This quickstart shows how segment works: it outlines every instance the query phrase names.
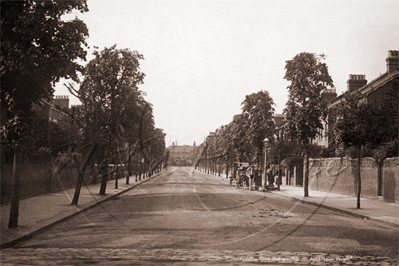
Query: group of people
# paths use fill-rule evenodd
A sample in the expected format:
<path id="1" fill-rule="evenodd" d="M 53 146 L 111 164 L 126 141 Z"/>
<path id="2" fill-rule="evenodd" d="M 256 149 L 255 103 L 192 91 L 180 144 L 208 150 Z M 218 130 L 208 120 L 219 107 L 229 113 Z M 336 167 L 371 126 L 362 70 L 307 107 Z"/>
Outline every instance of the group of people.
<path id="1" fill-rule="evenodd" d="M 251 185 L 255 183 L 255 176 L 259 175 L 260 173 L 259 169 L 257 167 L 253 167 L 245 166 L 241 163 L 239 163 L 234 170 L 233 175 L 230 180 L 230 184 L 232 184 L 232 180 L 235 179 L 236 181 L 236 187 L 238 188 L 245 185 L 248 189 L 251 183 Z M 268 166 L 266 171 L 267 175 L 267 180 L 266 180 L 268 185 L 274 185 L 274 184 L 278 178 L 277 172 L 274 176 L 274 172 L 272 167 Z"/>

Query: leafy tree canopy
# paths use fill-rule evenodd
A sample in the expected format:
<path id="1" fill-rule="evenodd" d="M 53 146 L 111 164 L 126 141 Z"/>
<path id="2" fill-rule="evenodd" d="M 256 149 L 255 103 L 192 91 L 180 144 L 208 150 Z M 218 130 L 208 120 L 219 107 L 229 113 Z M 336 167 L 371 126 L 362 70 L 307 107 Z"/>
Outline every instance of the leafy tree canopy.
<path id="1" fill-rule="evenodd" d="M 289 94 L 289 98 L 284 111 L 286 117 L 288 133 L 293 140 L 297 140 L 306 145 L 316 136 L 318 129 L 322 128 L 322 121 L 326 114 L 326 107 L 321 95 L 322 91 L 330 87 L 334 87 L 333 82 L 328 72 L 327 65 L 321 61 L 325 59 L 324 54 L 318 55 L 311 53 L 302 53 L 297 55 L 291 60 L 286 61 L 286 72 L 284 78 L 291 82 L 288 88 Z"/>
<path id="2" fill-rule="evenodd" d="M 100 52 L 94 51 L 95 58 L 88 63 L 83 72 L 83 80 L 78 91 L 71 86 L 67 86 L 73 94 L 81 100 L 84 113 L 83 120 L 86 138 L 98 138 L 108 142 L 111 140 L 115 141 L 124 131 L 129 125 L 129 121 L 134 113 L 140 113 L 145 104 L 137 85 L 142 84 L 145 76 L 139 69 L 139 61 L 144 57 L 136 51 L 131 51 L 128 49 L 117 49 L 115 45 Z"/>
<path id="3" fill-rule="evenodd" d="M 274 131 L 274 124 L 273 120 L 274 110 L 274 103 L 272 99 L 267 91 L 259 91 L 258 93 L 254 93 L 246 96 L 245 100 L 242 103 L 242 109 L 244 117 L 244 125 L 246 132 L 246 136 L 248 141 L 256 152 L 257 154 L 258 164 L 262 154 L 263 146 L 263 141 L 267 136 L 270 140 L 272 138 Z"/>
<path id="4" fill-rule="evenodd" d="M 61 77 L 77 79 L 76 72 L 82 69 L 76 60 L 85 60 L 86 52 L 82 46 L 87 46 L 85 40 L 88 36 L 88 30 L 84 22 L 76 18 L 71 21 L 64 21 L 62 16 L 75 10 L 82 12 L 88 12 L 86 0 L 78 0 L 74 1 L 1 1 L 1 32 L 2 36 L 1 55 L 1 97 L 2 111 L 6 111 L 7 119 L 2 128 L 4 142 L 11 146 L 23 138 L 24 132 L 31 114 L 32 103 L 37 103 L 42 99 L 50 99 L 54 91 L 53 86 Z"/>
<path id="5" fill-rule="evenodd" d="M 255 138 L 261 138 L 261 142 L 266 137 L 267 133 L 271 133 L 274 126 L 273 118 L 274 112 L 274 103 L 272 99 L 267 91 L 260 91 L 260 92 L 247 95 L 245 99 L 242 103 L 242 111 L 246 118 L 246 126 L 249 135 Z"/>

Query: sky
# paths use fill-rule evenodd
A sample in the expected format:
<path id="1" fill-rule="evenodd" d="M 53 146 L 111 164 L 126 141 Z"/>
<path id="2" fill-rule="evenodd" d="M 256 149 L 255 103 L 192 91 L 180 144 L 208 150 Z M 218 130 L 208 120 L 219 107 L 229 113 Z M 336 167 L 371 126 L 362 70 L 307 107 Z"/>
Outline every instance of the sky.
<path id="1" fill-rule="evenodd" d="M 286 61 L 292 59 L 299 53 L 306 52 L 326 55 L 325 63 L 333 80 L 338 95 L 346 91 L 349 74 L 364 74 L 369 82 L 386 71 L 386 59 L 389 50 L 399 50 L 399 1 L 395 0 L 324 0 L 309 0 L 281 1 L 273 0 L 251 1 L 238 0 L 234 1 L 221 0 L 165 1 L 107 0 L 88 0 L 89 12 L 77 16 L 86 23 L 89 30 L 87 62 L 92 59 L 93 46 L 97 46 L 101 50 L 116 44 L 119 49 L 127 48 L 143 55 L 145 60 L 140 61 L 140 69 L 146 76 L 139 89 L 146 93 L 145 99 L 153 105 L 155 125 L 166 133 L 166 147 L 172 144 L 185 145 L 201 144 L 209 133 L 232 121 L 234 115 L 241 113 L 241 104 L 247 95 L 267 90 L 274 102 L 275 114 L 283 113 L 288 97 L 287 82 L 284 78 Z M 79 104 L 78 100 L 68 93 L 64 85 L 68 81 L 62 80 L 56 87 L 55 95 L 70 95 L 70 104 Z"/>

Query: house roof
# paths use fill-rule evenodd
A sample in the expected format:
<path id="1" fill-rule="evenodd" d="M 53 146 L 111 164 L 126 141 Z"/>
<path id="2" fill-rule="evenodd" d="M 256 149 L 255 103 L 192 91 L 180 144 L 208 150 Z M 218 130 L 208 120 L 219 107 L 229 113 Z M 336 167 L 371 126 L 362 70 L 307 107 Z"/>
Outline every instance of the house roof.
<path id="1" fill-rule="evenodd" d="M 363 97 L 367 96 L 369 94 L 374 91 L 383 86 L 387 83 L 398 77 L 399 77 L 399 71 L 397 71 L 389 74 L 386 72 L 368 83 L 364 86 L 353 92 L 351 93 L 361 93 Z M 344 94 L 339 95 L 336 99 L 329 103 L 328 108 L 330 108 L 342 102 L 342 100 L 344 96 Z"/>

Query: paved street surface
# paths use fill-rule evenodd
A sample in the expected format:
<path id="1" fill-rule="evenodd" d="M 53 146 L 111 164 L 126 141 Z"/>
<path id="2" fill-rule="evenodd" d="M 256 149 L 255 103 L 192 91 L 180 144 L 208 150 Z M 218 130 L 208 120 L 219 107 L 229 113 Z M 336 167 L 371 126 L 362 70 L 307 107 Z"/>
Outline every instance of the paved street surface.
<path id="1" fill-rule="evenodd" d="M 1 265 L 85 265 L 92 264 L 115 265 L 129 265 L 175 264 L 179 265 L 226 264 L 244 265 L 279 263 L 318 265 L 398 265 L 398 231 L 397 227 L 347 215 L 314 206 L 286 200 L 269 193 L 244 189 L 237 189 L 221 178 L 204 174 L 188 168 L 172 168 L 151 180 L 138 186 L 133 189 L 65 221 L 50 227 L 46 231 L 11 248 L 1 250 Z"/>

